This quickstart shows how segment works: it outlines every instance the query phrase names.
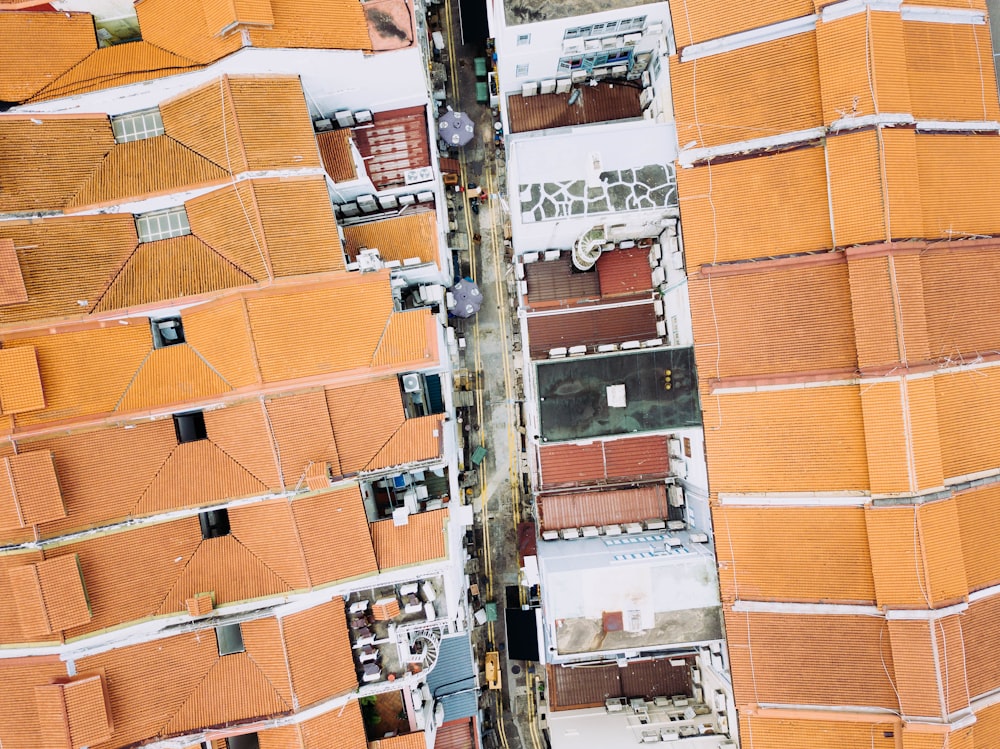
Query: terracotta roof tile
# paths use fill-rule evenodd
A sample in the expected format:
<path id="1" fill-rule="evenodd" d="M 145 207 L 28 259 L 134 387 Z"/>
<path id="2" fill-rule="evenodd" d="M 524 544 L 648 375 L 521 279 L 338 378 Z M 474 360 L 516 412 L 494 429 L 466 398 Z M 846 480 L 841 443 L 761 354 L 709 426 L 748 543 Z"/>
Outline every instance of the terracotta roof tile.
<path id="1" fill-rule="evenodd" d="M 908 62 L 909 86 L 913 103 L 912 112 L 918 119 L 935 120 L 1000 120 L 1000 102 L 995 94 L 997 89 L 995 73 L 990 64 L 989 28 L 985 25 L 930 23 L 911 21 L 902 24 Z M 936 65 L 930 66 L 919 63 L 933 56 Z"/>
<path id="2" fill-rule="evenodd" d="M 222 409 L 213 409 L 204 413 L 208 437 L 236 462 L 266 486 L 275 489 L 281 488 L 282 484 L 277 463 L 278 457 L 269 432 L 274 427 L 270 415 L 260 399 L 231 405 Z"/>
<path id="3" fill-rule="evenodd" d="M 897 721 L 873 715 L 869 721 L 813 720 L 806 719 L 770 718 L 763 715 L 746 715 L 740 714 L 740 733 L 742 745 L 747 749 L 798 749 L 807 745 L 813 749 L 842 749 L 846 747 L 867 746 L 871 749 L 898 749 L 896 734 L 899 729 Z"/>
<path id="4" fill-rule="evenodd" d="M 126 411 L 143 410 L 167 403 L 175 403 L 222 394 L 232 389 L 197 351 L 185 342 L 175 345 L 152 350 L 139 367 L 116 408 Z"/>
<path id="5" fill-rule="evenodd" d="M 349 700 L 342 708 L 324 713 L 301 724 L 302 749 L 326 749 L 330 747 L 342 747 L 346 749 L 364 749 L 366 744 L 365 728 L 358 700 Z"/>
<path id="6" fill-rule="evenodd" d="M 1000 399 L 1000 373 L 991 369 L 976 373 L 959 371 L 945 374 L 940 374 L 934 378 L 940 433 L 942 467 L 945 476 L 960 476 L 986 469 L 997 464 L 999 446 L 988 439 Z"/>
<path id="7" fill-rule="evenodd" d="M 0 467 L 0 528 L 9 529 L 28 527 L 66 517 L 66 512 L 51 452 L 41 450 L 3 457 Z"/>
<path id="8" fill-rule="evenodd" d="M 274 21 L 269 0 L 205 0 L 203 6 L 208 33 L 215 35 L 220 35 L 239 26 L 256 25 L 271 26 Z"/>
<path id="9" fill-rule="evenodd" d="M 375 621 L 390 621 L 399 615 L 400 611 L 400 606 L 397 598 L 394 596 L 389 598 L 381 599 L 372 604 L 372 614 Z"/>
<path id="10" fill-rule="evenodd" d="M 71 96 L 102 89 L 111 86 L 120 86 L 163 77 L 172 74 L 186 72 L 200 67 L 196 61 L 169 51 L 145 40 L 96 49 L 80 62 L 48 84 L 35 98 L 43 100 Z"/>
<path id="11" fill-rule="evenodd" d="M 149 324 L 134 323 L 111 328 L 83 330 L 52 335 L 46 335 L 6 342 L 6 346 L 35 347 L 44 390 L 45 408 L 16 416 L 16 424 L 33 424 L 52 419 L 54 415 L 66 418 L 97 412 L 112 412 L 152 346 Z"/>
<path id="12" fill-rule="evenodd" d="M 5 11 L 0 22 L 0 99 L 12 102 L 22 102 L 30 98 L 57 77 L 90 54 L 97 47 L 92 16 L 87 13 L 45 13 Z M 37 44 L 40 39 L 46 40 L 45 55 L 39 54 Z"/>
<path id="13" fill-rule="evenodd" d="M 259 382 L 259 375 L 255 361 L 252 336 L 247 323 L 247 314 L 243 297 L 223 300 L 184 312 L 183 319 L 186 340 L 199 354 L 212 364 L 212 368 L 230 385 L 235 388 Z"/>
<path id="14" fill-rule="evenodd" d="M 22 303 L 28 301 L 28 296 L 13 240 L 9 238 L 0 238 L 0 306 Z"/>
<path id="15" fill-rule="evenodd" d="M 879 605 L 900 608 L 938 607 L 955 603 L 966 598 L 969 590 L 960 545 L 954 542 L 959 536 L 959 519 L 955 501 L 947 500 L 911 507 L 867 508 L 865 515 L 870 547 L 875 586 Z"/>
<path id="16" fill-rule="evenodd" d="M 373 273 L 360 277 L 346 277 L 335 287 L 330 286 L 273 296 L 265 296 L 247 299 L 247 310 L 262 375 L 265 382 L 369 366 L 392 310 L 388 273 Z M 328 341 L 326 346 L 312 345 L 317 340 Z M 302 320 L 310 320 L 308 326 L 300 324 Z M 351 336 L 344 335 L 344 330 L 351 330 Z"/>
<path id="17" fill-rule="evenodd" d="M 927 716 L 941 716 L 942 710 L 937 673 L 938 664 L 935 659 L 931 623 L 924 621 L 890 621 L 886 624 L 888 631 L 887 641 L 891 644 L 894 667 L 893 671 L 899 696 L 901 710 L 907 714 Z"/>
<path id="18" fill-rule="evenodd" d="M 256 47 L 277 47 L 370 50 L 372 46 L 362 5 L 356 0 L 336 0 L 329 2 L 322 0 L 270 0 L 274 18 L 274 28 L 269 30 L 253 29 L 249 31 L 252 45 Z"/>
<path id="19" fill-rule="evenodd" d="M 192 617 L 203 616 L 211 612 L 214 608 L 213 594 L 210 592 L 196 593 L 194 596 L 185 600 L 185 605 L 188 612 Z"/>
<path id="20" fill-rule="evenodd" d="M 642 106 L 640 102 L 640 90 L 636 87 L 605 82 L 600 86 L 578 86 L 573 93 L 550 93 L 525 97 L 519 94 L 507 95 L 507 105 L 511 132 L 515 133 L 637 118 L 642 117 Z M 571 96 L 575 97 L 573 105 L 568 104 Z"/>
<path id="21" fill-rule="evenodd" d="M 87 595 L 92 611 L 92 618 L 68 630 L 66 636 L 72 638 L 147 619 L 157 614 L 161 605 L 201 542 L 201 535 L 197 520 L 184 522 L 160 523 L 93 537 L 49 550 L 46 555 L 51 559 L 62 559 L 66 555 L 77 557 L 87 586 Z M 187 604 L 181 600 L 168 613 L 186 611 Z M 214 588 L 208 587 L 191 593 L 211 592 Z M 141 578 L 142 586 L 134 582 Z"/>
<path id="22" fill-rule="evenodd" d="M 365 223 L 344 226 L 345 249 L 352 262 L 356 257 L 358 250 L 365 248 L 377 248 L 383 261 L 403 261 L 410 258 L 418 258 L 423 262 L 439 262 L 438 234 L 435 213 L 430 210 L 421 210 L 391 218 L 385 218 Z"/>
<path id="23" fill-rule="evenodd" d="M 985 588 L 1000 581 L 1000 550 L 997 546 L 1000 539 L 1000 518 L 993 512 L 993 508 L 1000 502 L 1000 485 L 985 486 L 956 495 L 955 500 L 958 517 L 963 558 L 970 592 Z"/>
<path id="24" fill-rule="evenodd" d="M 323 699 L 340 695 L 358 688 L 343 602 L 339 597 L 332 601 L 283 618 L 281 622 L 293 692 L 299 706 L 304 707 Z"/>
<path id="25" fill-rule="evenodd" d="M 434 749 L 476 749 L 477 745 L 475 722 L 473 717 L 459 720 L 446 722 L 439 727 L 435 736 Z"/>
<path id="26" fill-rule="evenodd" d="M 426 737 L 423 732 L 413 732 L 369 742 L 369 749 L 426 749 L 427 745 Z"/>
<path id="27" fill-rule="evenodd" d="M 230 603 L 288 592 L 292 590 L 292 586 L 284 580 L 257 555 L 253 549 L 241 542 L 234 534 L 202 541 L 192 556 L 185 562 L 168 594 L 156 613 L 163 614 L 181 611 L 186 608 L 185 600 L 198 592 L 211 591 L 215 593 L 217 606 L 223 606 Z M 186 518 L 182 523 L 197 526 L 197 518 Z"/>
<path id="28" fill-rule="evenodd" d="M 344 259 L 337 226 L 325 181 L 319 177 L 309 177 L 302 179 L 258 180 L 253 182 L 254 204 L 259 213 L 264 230 L 264 239 L 274 275 L 281 277 L 344 270 Z M 289 220 L 289 211 L 294 205 L 295 219 Z"/>
<path id="29" fill-rule="evenodd" d="M 135 7 L 144 40 L 202 64 L 211 62 L 239 49 L 242 44 L 240 33 L 220 37 L 207 27 L 204 9 L 205 0 L 145 0 Z"/>
<path id="30" fill-rule="evenodd" d="M 58 317 L 76 316 L 94 309 L 121 268 L 128 262 L 138 242 L 133 216 L 126 214 L 115 214 L 52 219 L 28 224 L 6 224 L 0 234 L 13 241 L 27 293 L 27 301 L 0 308 L 0 321 L 7 323 Z M 64 271 L 70 266 L 74 268 L 73 274 Z"/>
<path id="31" fill-rule="evenodd" d="M 94 311 L 106 311 L 150 304 L 158 301 L 202 294 L 250 284 L 254 279 L 191 234 L 152 242 L 139 244 L 94 307 Z"/>
<path id="32" fill-rule="evenodd" d="M 267 617 L 241 622 L 240 627 L 245 646 L 253 662 L 267 678 L 283 701 L 289 705 L 293 703 L 289 671 L 283 639 L 281 623 L 273 617 Z"/>
<path id="33" fill-rule="evenodd" d="M 838 706 L 843 705 L 876 707 L 897 710 L 898 704 L 891 679 L 894 666 L 885 628 L 885 621 L 876 617 L 845 615 L 840 616 L 807 614 L 791 616 L 772 613 L 738 613 L 726 610 L 726 629 L 737 704 L 765 702 Z"/>
<path id="34" fill-rule="evenodd" d="M 288 487 L 295 487 L 301 484 L 310 464 L 331 462 L 335 467 L 334 473 L 340 475 L 340 462 L 324 391 L 320 390 L 266 400 L 266 409 L 280 459 L 284 485 Z"/>
<path id="35" fill-rule="evenodd" d="M 370 524 L 371 535 L 378 567 L 382 571 L 445 558 L 447 553 L 445 542 L 445 524 L 448 519 L 448 508 L 409 515 L 407 525 L 395 526 L 393 520 L 382 520 Z"/>
<path id="36" fill-rule="evenodd" d="M 321 493 L 295 500 L 291 505 L 302 549 L 313 585 L 346 580 L 377 573 L 378 567 L 373 546 L 367 532 L 367 520 L 365 510 L 358 487 L 354 486 Z"/>
<path id="37" fill-rule="evenodd" d="M 13 590 L 15 604 L 18 610 L 23 632 L 29 636 L 45 635 L 59 632 L 91 620 L 91 612 L 77 555 L 68 555 L 59 558 L 10 569 L 9 574 Z"/>
<path id="38" fill-rule="evenodd" d="M 693 140 L 701 147 L 770 136 L 789 131 L 808 129 L 822 124 L 822 109 L 820 97 L 820 82 L 815 33 L 803 33 L 684 63 L 678 63 L 676 55 L 672 57 L 670 75 L 680 143 L 685 144 Z"/>
<path id="39" fill-rule="evenodd" d="M 309 586 L 309 576 L 307 570 L 307 560 L 296 525 L 297 521 L 287 500 L 276 500 L 230 509 L 229 514 L 232 535 L 293 589 L 303 589 Z M 323 527 L 330 528 L 328 520 Z"/>
<path id="40" fill-rule="evenodd" d="M 394 376 L 345 388 L 327 389 L 326 396 L 330 418 L 339 454 L 341 471 L 345 476 L 363 470 L 403 424 L 405 419 L 398 380 Z"/>
<path id="41" fill-rule="evenodd" d="M 901 379 L 895 382 L 873 383 L 865 386 L 860 394 L 864 418 L 866 446 L 868 457 L 870 490 L 875 493 L 886 494 L 913 492 L 942 486 L 944 482 L 935 383 L 928 379 Z"/>
<path id="42" fill-rule="evenodd" d="M 648 257 L 648 251 L 644 248 L 638 247 L 629 249 L 620 249 L 602 252 L 596 263 L 601 298 L 610 298 L 652 291 L 653 286 Z"/>
<path id="43" fill-rule="evenodd" d="M 713 324 L 694 326 L 699 373 L 705 379 L 855 368 L 857 359 L 847 263 L 828 263 L 822 265 L 783 267 L 766 270 L 748 264 L 744 273 L 691 278 L 689 291 L 693 316 L 699 320 L 714 320 Z M 802 288 L 809 288 L 810 294 L 802 294 Z"/>
<path id="44" fill-rule="evenodd" d="M 405 171 L 430 165 L 429 139 L 425 106 L 407 108 L 375 113 L 371 124 L 359 126 L 353 129 L 354 139 L 363 159 L 368 174 L 377 190 L 405 184 Z"/>
<path id="45" fill-rule="evenodd" d="M 831 491 L 867 489 L 869 480 L 861 404 L 857 387 L 824 387 L 702 397 L 707 453 L 713 476 L 713 492 Z M 746 455 L 754 455 L 753 460 L 746 460 Z"/>
<path id="46" fill-rule="evenodd" d="M 670 6 L 677 48 L 682 48 L 688 45 L 768 25 L 790 19 L 814 14 L 814 4 L 812 0 L 774 0 L 736 8 L 731 13 L 719 14 L 715 5 L 709 0 L 688 0 L 683 4 Z"/>
<path id="47" fill-rule="evenodd" d="M 317 133 L 316 138 L 324 168 L 334 182 L 345 182 L 357 179 L 357 174 L 353 152 L 351 146 L 351 137 L 352 131 L 347 127 L 333 130 Z"/>
<path id="48" fill-rule="evenodd" d="M 124 202 L 129 199 L 159 195 L 223 183 L 230 176 L 222 169 L 166 135 L 162 135 L 114 145 L 103 161 L 91 174 L 66 207 L 78 210 Z"/>
<path id="49" fill-rule="evenodd" d="M 266 280 L 271 274 L 261 217 L 255 206 L 252 187 L 244 182 L 239 185 L 211 192 L 194 198 L 186 203 L 187 214 L 193 235 L 209 246 L 241 271 L 256 281 Z"/>
<path id="50" fill-rule="evenodd" d="M 713 509 L 713 526 L 717 535 L 717 551 L 723 600 L 731 601 L 739 597 L 750 600 L 817 602 L 851 604 L 874 604 L 875 591 L 864 512 L 859 508 L 733 507 L 716 505 Z"/>
<path id="51" fill-rule="evenodd" d="M 0 410 L 5 414 L 16 414 L 38 410 L 45 407 L 46 403 L 39 372 L 40 367 L 35 348 L 31 346 L 9 347 L 0 350 Z"/>
<path id="52" fill-rule="evenodd" d="M 805 148 L 777 154 L 719 164 L 677 170 L 680 207 L 684 223 L 685 254 L 689 269 L 704 264 L 827 248 L 831 246 L 830 216 L 823 150 L 818 148 Z"/>
<path id="53" fill-rule="evenodd" d="M 924 221 L 924 237 L 952 239 L 955 235 L 986 234 L 1000 233 L 1000 206 L 984 199 L 984 191 L 1000 189 L 1000 142 L 996 137 L 980 135 L 952 135 L 923 134 L 915 136 L 915 143 Z"/>
<path id="54" fill-rule="evenodd" d="M 166 133 L 227 171 L 237 172 L 296 167 L 320 167 L 321 162 L 312 124 L 299 79 L 291 76 L 224 76 L 165 102 L 160 107 Z"/>
<path id="55" fill-rule="evenodd" d="M 617 523 L 639 522 L 650 519 L 668 518 L 666 487 L 662 483 L 639 488 L 573 493 L 554 495 L 538 495 L 537 500 L 539 523 L 544 530 L 594 525 L 599 526 Z"/>
<path id="56" fill-rule="evenodd" d="M 377 368 L 388 367 L 405 363 L 418 367 L 433 360 L 436 350 L 436 323 L 432 310 L 428 307 L 396 312 L 389 317 L 384 332 L 377 345 L 371 365 Z"/>
<path id="57" fill-rule="evenodd" d="M 962 615 L 962 638 L 968 681 L 969 694 L 981 695 L 996 689 L 1000 684 L 1000 677 L 990 665 L 991 659 L 982 657 L 981 654 L 992 652 L 1000 643 L 1000 598 L 993 596 L 970 603 L 968 610 Z"/>
<path id="58" fill-rule="evenodd" d="M 7 746 L 23 747 L 27 749 L 51 749 L 56 746 L 48 736 L 48 731 L 42 732 L 35 688 L 67 677 L 66 664 L 55 657 L 38 657 L 33 658 L 7 658 L 0 660 L 0 680 L 4 685 L 4 710 L 0 712 L 0 740 Z M 67 735 L 63 727 L 57 727 L 56 741 L 60 741 Z"/>
<path id="59" fill-rule="evenodd" d="M 53 745 L 74 749 L 80 749 L 107 741 L 111 738 L 112 725 L 107 712 L 107 698 L 101 674 L 82 676 L 58 683 L 35 686 L 35 692 L 43 734 L 54 739 L 62 733 L 62 741 Z"/>
<path id="60" fill-rule="evenodd" d="M 443 415 L 429 415 L 407 419 L 382 447 L 364 468 L 369 471 L 376 471 L 434 459 L 442 456 L 444 440 L 443 433 Z"/>

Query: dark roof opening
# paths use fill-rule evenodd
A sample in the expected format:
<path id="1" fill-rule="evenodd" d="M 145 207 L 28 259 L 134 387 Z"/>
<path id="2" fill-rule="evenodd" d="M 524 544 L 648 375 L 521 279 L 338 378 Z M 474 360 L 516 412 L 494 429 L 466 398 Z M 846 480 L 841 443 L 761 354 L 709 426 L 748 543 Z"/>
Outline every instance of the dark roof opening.
<path id="1" fill-rule="evenodd" d="M 225 740 L 227 749 L 259 749 L 260 746 L 257 732 L 249 734 L 229 737 Z"/>
<path id="2" fill-rule="evenodd" d="M 230 533 L 230 523 L 227 508 L 200 512 L 199 518 L 203 540 L 225 536 Z"/>
<path id="3" fill-rule="evenodd" d="M 180 317 L 172 317 L 168 318 L 151 320 L 151 327 L 154 349 L 157 349 L 185 342 L 185 336 L 182 322 Z"/>
<path id="4" fill-rule="evenodd" d="M 244 652 L 245 648 L 241 630 L 240 623 L 235 624 L 221 625 L 215 628 L 217 639 L 218 651 L 220 656 Z"/>
<path id="5" fill-rule="evenodd" d="M 178 414 L 173 416 L 176 437 L 179 444 L 203 440 L 207 438 L 207 431 L 204 416 L 201 411 Z"/>

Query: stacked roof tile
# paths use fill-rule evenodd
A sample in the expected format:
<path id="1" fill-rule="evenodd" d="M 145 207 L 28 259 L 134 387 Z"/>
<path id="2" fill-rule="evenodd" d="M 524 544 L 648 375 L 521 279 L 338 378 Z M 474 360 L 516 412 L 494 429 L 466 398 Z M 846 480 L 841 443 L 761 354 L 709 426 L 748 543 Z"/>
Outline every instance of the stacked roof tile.
<path id="1" fill-rule="evenodd" d="M 817 746 L 986 746 L 996 739 L 995 718 L 979 701 L 997 681 L 980 666 L 994 645 L 996 573 L 989 527 L 997 459 L 984 429 L 997 418 L 992 270 L 1000 217 L 988 196 L 998 174 L 1000 109 L 982 3 L 961 3 L 962 12 L 914 13 L 783 2 L 753 4 L 722 15 L 702 1 L 672 7 L 679 51 L 672 61 L 672 82 L 682 151 L 678 178 L 720 574 L 733 679 L 744 745 L 751 747 Z M 796 18 L 805 19 L 751 38 L 728 35 Z"/>

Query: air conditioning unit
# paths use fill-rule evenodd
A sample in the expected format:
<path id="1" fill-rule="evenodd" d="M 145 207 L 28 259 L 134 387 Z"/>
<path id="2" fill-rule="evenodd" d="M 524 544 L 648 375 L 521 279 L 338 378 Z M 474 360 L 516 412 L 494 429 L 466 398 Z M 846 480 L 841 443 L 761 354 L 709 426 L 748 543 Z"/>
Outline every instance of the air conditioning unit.
<path id="1" fill-rule="evenodd" d="M 655 118 L 655 114 L 652 109 L 648 108 L 643 111 L 643 118 L 648 120 L 652 120 Z"/>
<path id="2" fill-rule="evenodd" d="M 683 253 L 679 251 L 677 252 L 672 252 L 669 257 L 672 269 L 677 270 L 682 270 L 684 264 Z"/>
<path id="3" fill-rule="evenodd" d="M 605 703 L 607 712 L 622 712 L 624 709 L 625 701 L 620 698 L 608 698 Z"/>
<path id="4" fill-rule="evenodd" d="M 550 94 L 555 92 L 556 87 L 556 83 L 555 79 L 547 79 L 540 82 L 540 94 Z"/>
<path id="5" fill-rule="evenodd" d="M 681 450 L 681 440 L 676 438 L 670 438 L 668 441 L 669 454 L 671 458 L 678 458 L 682 457 Z"/>
<path id="6" fill-rule="evenodd" d="M 611 74 L 617 76 L 625 75 L 629 68 L 625 65 L 616 65 L 611 68 Z"/>
<path id="7" fill-rule="evenodd" d="M 536 95 L 538 86 L 537 82 L 531 82 L 522 84 L 522 97 L 528 97 Z"/>
<path id="8" fill-rule="evenodd" d="M 601 39 L 589 39 L 585 41 L 584 49 L 587 51 L 599 51 L 601 48 Z"/>
<path id="9" fill-rule="evenodd" d="M 360 215 L 360 210 L 356 202 L 347 202 L 341 207 L 341 211 L 344 217 L 354 217 Z"/>
<path id="10" fill-rule="evenodd" d="M 585 81 L 587 77 L 587 72 L 584 70 L 574 70 L 571 74 L 571 82 L 577 83 Z"/>
<path id="11" fill-rule="evenodd" d="M 336 120 L 339 127 L 349 127 L 355 124 L 354 116 L 352 112 L 348 110 L 342 110 L 334 113 L 334 117 Z"/>
<path id="12" fill-rule="evenodd" d="M 560 78 L 556 80 L 556 93 L 566 93 L 570 91 L 572 85 L 572 81 L 568 78 Z"/>
<path id="13" fill-rule="evenodd" d="M 417 184 L 432 180 L 434 176 L 433 168 L 428 166 L 417 168 L 404 171 L 404 184 L 409 185 Z"/>
<path id="14" fill-rule="evenodd" d="M 668 486 L 668 494 L 669 504 L 674 507 L 683 507 L 685 503 L 684 492 L 683 488 L 679 485 L 676 484 Z M 674 461 L 671 461 L 672 468 Z"/>
<path id="15" fill-rule="evenodd" d="M 363 249 L 359 251 L 356 258 L 361 272 L 367 272 L 380 270 L 383 266 L 379 250 L 374 249 Z"/>
<path id="16" fill-rule="evenodd" d="M 645 108 L 649 104 L 653 97 L 652 89 L 646 88 L 641 91 L 639 98 L 639 103 L 641 108 Z"/>
<path id="17" fill-rule="evenodd" d="M 333 123 L 331 119 L 327 118 L 313 120 L 314 130 L 317 132 L 324 132 L 333 130 Z"/>
<path id="18" fill-rule="evenodd" d="M 398 200 L 400 205 L 403 206 L 413 205 L 416 201 L 416 196 L 409 194 L 404 195 L 399 195 Z"/>
<path id="19" fill-rule="evenodd" d="M 369 110 L 361 110 L 354 112 L 354 118 L 357 124 L 369 123 L 373 121 L 373 113 Z"/>
<path id="20" fill-rule="evenodd" d="M 417 193 L 416 198 L 418 202 L 422 203 L 426 203 L 433 202 L 434 198 L 434 193 L 430 191 L 424 191 Z"/>
<path id="21" fill-rule="evenodd" d="M 374 212 L 379 209 L 375 196 L 368 195 L 357 196 L 357 204 L 361 211 L 368 213 Z"/>
<path id="22" fill-rule="evenodd" d="M 663 32 L 663 27 L 661 23 L 655 23 L 649 25 L 646 29 L 646 33 L 653 35 L 661 35 Z"/>
<path id="23" fill-rule="evenodd" d="M 604 50 L 613 49 L 617 47 L 622 46 L 622 37 L 607 37 L 601 40 L 601 45 Z"/>
<path id="24" fill-rule="evenodd" d="M 665 272 L 662 267 L 658 267 L 653 270 L 651 276 L 654 287 L 664 283 L 666 276 Z"/>
<path id="25" fill-rule="evenodd" d="M 421 378 L 419 374 L 415 373 L 410 373 L 402 375 L 402 382 L 404 393 L 419 393 L 421 390 Z"/>
<path id="26" fill-rule="evenodd" d="M 562 46 L 563 54 L 578 54 L 583 52 L 584 48 L 583 41 L 579 39 L 572 39 L 570 40 L 564 40 Z"/>
<path id="27" fill-rule="evenodd" d="M 642 37 L 642 33 L 632 33 L 624 36 L 623 39 L 624 46 L 633 46 L 640 41 Z"/>

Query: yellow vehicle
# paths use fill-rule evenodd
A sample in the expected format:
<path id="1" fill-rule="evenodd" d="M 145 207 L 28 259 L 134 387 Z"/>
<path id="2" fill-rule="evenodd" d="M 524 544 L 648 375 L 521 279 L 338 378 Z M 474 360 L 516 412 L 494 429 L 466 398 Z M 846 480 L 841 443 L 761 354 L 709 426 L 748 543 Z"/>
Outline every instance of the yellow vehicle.
<path id="1" fill-rule="evenodd" d="M 500 670 L 499 655 L 497 651 L 491 651 L 486 653 L 485 660 L 485 672 L 488 685 L 490 690 L 497 690 L 501 689 L 501 677 Z"/>

